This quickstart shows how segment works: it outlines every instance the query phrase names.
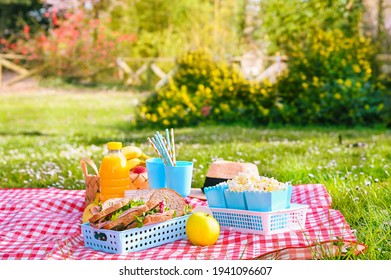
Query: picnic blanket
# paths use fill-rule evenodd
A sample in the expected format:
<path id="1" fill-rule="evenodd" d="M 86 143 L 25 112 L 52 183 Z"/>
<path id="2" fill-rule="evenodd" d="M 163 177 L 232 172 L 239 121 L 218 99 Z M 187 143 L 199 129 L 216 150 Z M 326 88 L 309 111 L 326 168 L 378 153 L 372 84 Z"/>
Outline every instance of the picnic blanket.
<path id="1" fill-rule="evenodd" d="M 358 243 L 349 226 L 340 212 L 331 208 L 332 199 L 323 185 L 317 184 L 293 186 L 292 202 L 309 205 L 305 226 L 305 230 L 301 230 L 264 236 L 231 230 L 222 230 L 219 239 L 215 245 L 205 247 L 193 246 L 186 238 L 178 241 L 142 251 L 123 254 L 112 254 L 85 248 L 80 224 L 84 206 L 85 190 L 62 190 L 53 188 L 45 189 L 0 189 L 0 260 L 21 259 L 43 259 L 124 260 L 128 259 L 175 260 L 228 260 L 251 259 L 310 259 L 322 257 L 324 253 L 331 255 L 338 253 L 342 250 L 352 250 L 357 254 L 365 250 L 365 245 Z M 195 206 L 207 206 L 207 201 L 195 198 L 191 198 L 189 202 Z"/>

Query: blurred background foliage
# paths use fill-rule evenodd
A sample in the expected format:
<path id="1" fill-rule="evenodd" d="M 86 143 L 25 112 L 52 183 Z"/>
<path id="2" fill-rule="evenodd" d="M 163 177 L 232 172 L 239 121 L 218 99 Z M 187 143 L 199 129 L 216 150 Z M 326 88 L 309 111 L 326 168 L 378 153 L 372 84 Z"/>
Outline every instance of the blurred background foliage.
<path id="1" fill-rule="evenodd" d="M 256 32 L 256 37 L 269 43 L 269 51 L 273 53 L 277 51 L 284 51 L 288 52 L 294 49 L 300 48 L 304 44 L 309 35 L 316 35 L 321 30 L 325 31 L 337 29 L 341 30 L 346 37 L 355 37 L 359 34 L 363 11 L 364 7 L 362 1 L 351 1 L 341 0 L 329 1 L 325 0 L 317 1 L 311 1 L 293 0 L 289 1 L 279 0 L 272 0 L 270 1 L 260 1 L 261 27 Z"/>
<path id="2" fill-rule="evenodd" d="M 371 7 L 366 0 L 324 0 L 314 1 L 292 0 L 179 0 L 174 2 L 161 0 L 130 0 L 74 1 L 0 0 L 1 16 L 0 50 L 4 53 L 19 53 L 29 58 L 24 63 L 29 66 L 44 65 L 42 76 L 77 84 L 127 86 L 118 77 L 117 58 L 137 58 L 170 57 L 175 59 L 175 72 L 170 80 L 158 89 L 154 89 L 151 79 L 142 78 L 142 82 L 151 93 L 146 99 L 141 101 L 137 122 L 161 125 L 193 125 L 208 122 L 241 122 L 253 125 L 275 123 L 364 125 L 382 123 L 390 126 L 390 77 L 383 74 L 375 58 L 380 53 L 389 53 L 389 31 L 383 26 L 387 0 L 375 0 L 378 11 L 376 32 L 369 33 L 365 21 L 365 14 Z M 286 70 L 273 81 L 248 79 L 230 59 L 241 56 L 252 49 L 264 56 L 273 56 L 278 53 L 288 58 Z M 172 66 L 161 66 L 167 73 Z"/>

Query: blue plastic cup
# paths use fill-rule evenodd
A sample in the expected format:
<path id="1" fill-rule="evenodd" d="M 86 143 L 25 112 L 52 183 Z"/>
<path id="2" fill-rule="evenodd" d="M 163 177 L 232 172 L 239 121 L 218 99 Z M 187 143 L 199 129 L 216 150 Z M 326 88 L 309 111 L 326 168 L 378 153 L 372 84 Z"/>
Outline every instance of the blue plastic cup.
<path id="1" fill-rule="evenodd" d="M 177 161 L 176 166 L 172 166 L 166 165 L 164 166 L 166 178 L 166 187 L 172 189 L 179 193 L 182 197 L 186 197 L 190 194 L 192 181 L 193 167 L 193 162 L 189 161 Z"/>
<path id="2" fill-rule="evenodd" d="M 148 177 L 149 186 L 154 189 L 158 189 L 167 187 L 166 186 L 166 178 L 165 173 L 164 164 L 161 158 L 151 158 L 146 160 L 146 165 Z"/>

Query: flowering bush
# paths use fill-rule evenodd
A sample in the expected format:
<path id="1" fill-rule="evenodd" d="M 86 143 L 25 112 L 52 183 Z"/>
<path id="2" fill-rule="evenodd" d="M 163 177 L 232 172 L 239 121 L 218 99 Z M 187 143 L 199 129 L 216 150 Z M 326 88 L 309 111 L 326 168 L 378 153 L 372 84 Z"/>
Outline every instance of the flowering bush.
<path id="1" fill-rule="evenodd" d="M 183 126 L 217 122 L 222 123 L 240 122 L 250 124 L 267 122 L 269 118 L 270 107 L 274 105 L 275 99 L 271 84 L 251 82 L 245 79 L 239 70 L 223 62 L 216 62 L 208 52 L 200 50 L 194 50 L 178 58 L 177 62 L 178 70 L 168 85 L 153 94 L 140 105 L 136 123 L 143 125 L 148 124 L 170 126 Z"/>
<path id="2" fill-rule="evenodd" d="M 296 48 L 289 55 L 289 72 L 279 81 L 277 88 L 282 104 L 277 115 L 279 122 L 305 124 L 343 124 L 347 125 L 360 124 L 366 124 L 379 122 L 383 105 L 381 101 L 381 84 L 377 82 L 373 73 L 371 62 L 375 51 L 369 40 L 362 37 L 346 38 L 341 30 L 328 31 L 320 30 L 313 35 L 308 36 L 303 48 Z"/>
<path id="3" fill-rule="evenodd" d="M 346 37 L 340 30 L 328 31 L 318 31 L 315 36 L 309 35 L 303 48 L 294 49 L 289 55 L 289 71 L 279 79 L 276 85 L 272 85 L 266 81 L 259 83 L 246 80 L 237 69 L 222 62 L 215 62 L 211 56 L 202 51 L 191 51 L 177 60 L 178 70 L 173 79 L 167 86 L 155 93 L 140 105 L 137 122 L 144 125 L 146 123 L 167 126 L 171 125 L 175 126 L 194 125 L 207 122 L 229 123 L 238 122 L 249 124 L 278 123 L 301 124 L 317 124 L 362 125 L 382 122 L 381 114 L 384 106 L 382 102 L 382 86 L 373 73 L 371 61 L 374 54 L 374 49 L 369 40 L 362 37 L 356 38 Z"/>
<path id="4" fill-rule="evenodd" d="M 127 34 L 109 33 L 100 20 L 92 18 L 82 10 L 79 10 L 74 13 L 70 13 L 60 16 L 54 11 L 44 15 L 51 18 L 52 28 L 30 37 L 28 25 L 24 27 L 24 35 L 13 42 L 8 44 L 3 40 L 3 48 L 8 48 L 7 51 L 11 50 L 16 53 L 25 55 L 29 58 L 34 59 L 38 59 L 45 67 L 42 73 L 45 76 L 59 77 L 64 80 L 76 82 L 88 80 L 95 80 L 105 74 L 111 77 L 114 69 L 118 46 L 134 42 L 135 36 Z M 105 73 L 109 70 L 109 74 Z"/>
<path id="5" fill-rule="evenodd" d="M 38 40 L 40 55 L 48 65 L 45 74 L 51 76 L 58 76 L 66 80 L 78 81 L 83 79 L 96 78 L 101 72 L 111 68 L 115 65 L 116 53 L 116 43 L 115 38 L 111 37 L 102 26 L 99 20 L 88 18 L 84 12 L 79 11 L 73 14 L 66 15 L 65 20 L 59 23 L 58 27 L 52 30 L 47 37 L 43 35 Z"/>

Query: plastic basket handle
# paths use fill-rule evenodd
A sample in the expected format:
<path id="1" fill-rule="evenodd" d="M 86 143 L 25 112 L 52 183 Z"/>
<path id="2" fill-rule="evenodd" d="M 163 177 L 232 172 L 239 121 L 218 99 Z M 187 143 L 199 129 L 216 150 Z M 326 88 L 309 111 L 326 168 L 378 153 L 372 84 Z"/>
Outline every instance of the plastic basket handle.
<path id="1" fill-rule="evenodd" d="M 99 174 L 98 169 L 94 162 L 91 159 L 87 158 L 82 158 L 80 162 L 81 167 L 84 175 L 86 177 L 90 175 L 88 172 L 87 164 L 92 167 L 96 175 L 98 175 Z"/>
<path id="2" fill-rule="evenodd" d="M 107 241 L 107 235 L 105 233 L 101 232 L 94 232 L 94 237 L 96 240 L 103 241 Z"/>

